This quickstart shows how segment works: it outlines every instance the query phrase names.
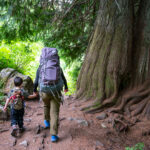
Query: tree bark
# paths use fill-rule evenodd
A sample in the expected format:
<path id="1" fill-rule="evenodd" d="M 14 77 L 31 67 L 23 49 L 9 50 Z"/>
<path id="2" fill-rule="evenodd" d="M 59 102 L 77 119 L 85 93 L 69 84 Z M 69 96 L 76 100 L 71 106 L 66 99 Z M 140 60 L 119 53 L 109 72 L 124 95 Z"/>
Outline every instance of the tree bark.
<path id="1" fill-rule="evenodd" d="M 146 84 L 147 80 L 149 83 L 150 61 L 150 6 L 150 0 L 114 0 L 110 1 L 104 0 L 100 2 L 99 12 L 95 24 L 95 29 L 91 36 L 88 47 L 86 52 L 84 61 L 77 82 L 77 86 L 76 99 L 92 99 L 93 103 L 88 111 L 90 112 L 97 111 L 103 108 L 113 106 L 116 104 L 120 103 L 119 108 L 116 109 L 119 111 L 123 111 L 128 110 L 124 107 L 136 103 L 136 105 L 141 103 L 142 105 L 139 110 L 131 114 L 136 115 L 143 112 L 149 102 L 148 97 L 149 97 L 149 93 L 146 95 L 143 94 L 147 87 L 150 87 Z M 149 107 L 145 110 L 145 114 L 150 111 Z M 139 99 L 133 95 L 138 94 Z M 129 96 L 128 92 L 133 90 Z M 134 90 L 137 88 L 139 90 Z M 135 102 L 130 102 L 132 100 Z"/>

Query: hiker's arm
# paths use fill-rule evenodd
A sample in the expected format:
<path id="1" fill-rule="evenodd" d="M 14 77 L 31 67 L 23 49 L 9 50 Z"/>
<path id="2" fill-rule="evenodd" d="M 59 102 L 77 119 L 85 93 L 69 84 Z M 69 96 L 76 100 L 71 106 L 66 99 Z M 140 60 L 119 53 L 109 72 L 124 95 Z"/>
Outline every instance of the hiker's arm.
<path id="1" fill-rule="evenodd" d="M 37 92 L 38 83 L 39 77 L 39 73 L 40 69 L 38 68 L 36 73 L 36 77 L 34 83 L 33 91 L 36 92 Z"/>
<path id="2" fill-rule="evenodd" d="M 33 94 L 28 96 L 28 99 L 33 99 L 37 97 L 37 94 L 33 93 Z"/>
<path id="3" fill-rule="evenodd" d="M 33 99 L 37 97 L 37 95 L 38 94 L 34 93 L 31 95 L 29 95 L 29 93 L 23 89 L 22 90 L 22 94 L 26 100 L 31 99 Z"/>
<path id="4" fill-rule="evenodd" d="M 6 101 L 5 105 L 3 109 L 5 112 L 7 109 L 7 107 L 10 101 L 9 97 Z"/>
<path id="5" fill-rule="evenodd" d="M 63 71 L 61 71 L 61 76 L 63 80 L 65 86 L 65 90 L 63 91 L 68 92 L 67 80 L 66 79 L 64 75 Z"/>

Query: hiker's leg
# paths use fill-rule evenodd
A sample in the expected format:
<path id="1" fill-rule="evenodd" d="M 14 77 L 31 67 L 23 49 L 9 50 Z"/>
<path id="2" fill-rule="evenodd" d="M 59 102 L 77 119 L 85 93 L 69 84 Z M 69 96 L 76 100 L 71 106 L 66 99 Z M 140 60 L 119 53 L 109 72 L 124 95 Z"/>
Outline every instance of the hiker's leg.
<path id="1" fill-rule="evenodd" d="M 52 99 L 51 99 L 50 103 L 51 103 L 50 113 L 51 121 L 50 131 L 51 135 L 57 135 L 58 134 L 58 130 L 59 118 L 59 114 L 60 102 L 60 98 L 56 97 Z"/>
<path id="2" fill-rule="evenodd" d="M 42 91 L 41 96 L 41 97 L 44 103 L 44 119 L 48 121 L 50 121 L 50 102 L 49 95 L 47 93 L 43 93 Z"/>
<path id="3" fill-rule="evenodd" d="M 15 109 L 11 108 L 11 126 L 16 126 L 17 124 L 17 113 Z"/>
<path id="4" fill-rule="evenodd" d="M 24 108 L 18 111 L 19 115 L 18 124 L 19 128 L 23 128 L 23 124 L 24 126 L 23 122 L 24 110 Z"/>

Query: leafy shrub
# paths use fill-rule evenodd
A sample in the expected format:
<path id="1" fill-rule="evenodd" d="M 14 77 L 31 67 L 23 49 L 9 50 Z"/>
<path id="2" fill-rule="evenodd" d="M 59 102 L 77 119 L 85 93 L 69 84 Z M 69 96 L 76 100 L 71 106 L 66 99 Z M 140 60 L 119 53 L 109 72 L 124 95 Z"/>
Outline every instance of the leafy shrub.
<path id="1" fill-rule="evenodd" d="M 22 73 L 26 75 L 29 75 L 34 78 L 35 74 L 35 71 L 38 65 L 37 57 L 41 54 L 39 54 L 42 47 L 43 46 L 42 43 L 34 42 L 36 43 L 25 41 L 12 41 L 12 42 L 8 44 L 3 41 L 0 46 L 0 70 L 7 67 L 13 68 Z"/>
<path id="2" fill-rule="evenodd" d="M 133 147 L 126 147 L 125 150 L 144 150 L 144 143 L 138 143 Z"/>
<path id="3" fill-rule="evenodd" d="M 71 94 L 75 93 L 76 89 L 76 84 L 78 75 L 80 70 L 81 64 L 81 62 L 76 60 L 76 62 L 75 60 L 72 64 L 68 65 L 70 66 L 62 65 L 63 70 L 65 70 L 64 73 L 67 80 L 68 88 L 69 88 L 69 92 L 67 92 L 67 95 L 71 95 Z"/>

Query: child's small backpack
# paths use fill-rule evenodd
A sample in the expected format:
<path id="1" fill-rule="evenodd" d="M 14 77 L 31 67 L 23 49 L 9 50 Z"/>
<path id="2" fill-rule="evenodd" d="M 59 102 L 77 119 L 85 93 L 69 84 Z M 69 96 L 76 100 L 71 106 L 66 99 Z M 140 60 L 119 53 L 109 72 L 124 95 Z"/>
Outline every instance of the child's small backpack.
<path id="1" fill-rule="evenodd" d="M 61 77 L 61 70 L 59 58 L 57 49 L 55 48 L 50 48 L 46 47 L 42 49 L 42 52 L 40 58 L 40 65 L 39 70 L 40 68 L 39 77 L 40 91 L 42 92 L 49 93 L 51 92 L 53 94 L 57 93 L 57 91 L 61 91 L 63 87 L 63 81 Z"/>
<path id="2" fill-rule="evenodd" d="M 23 98 L 21 89 L 14 89 L 13 94 L 10 98 L 12 105 L 13 108 L 17 110 L 19 110 L 23 108 L 23 104 L 24 96 Z"/>

